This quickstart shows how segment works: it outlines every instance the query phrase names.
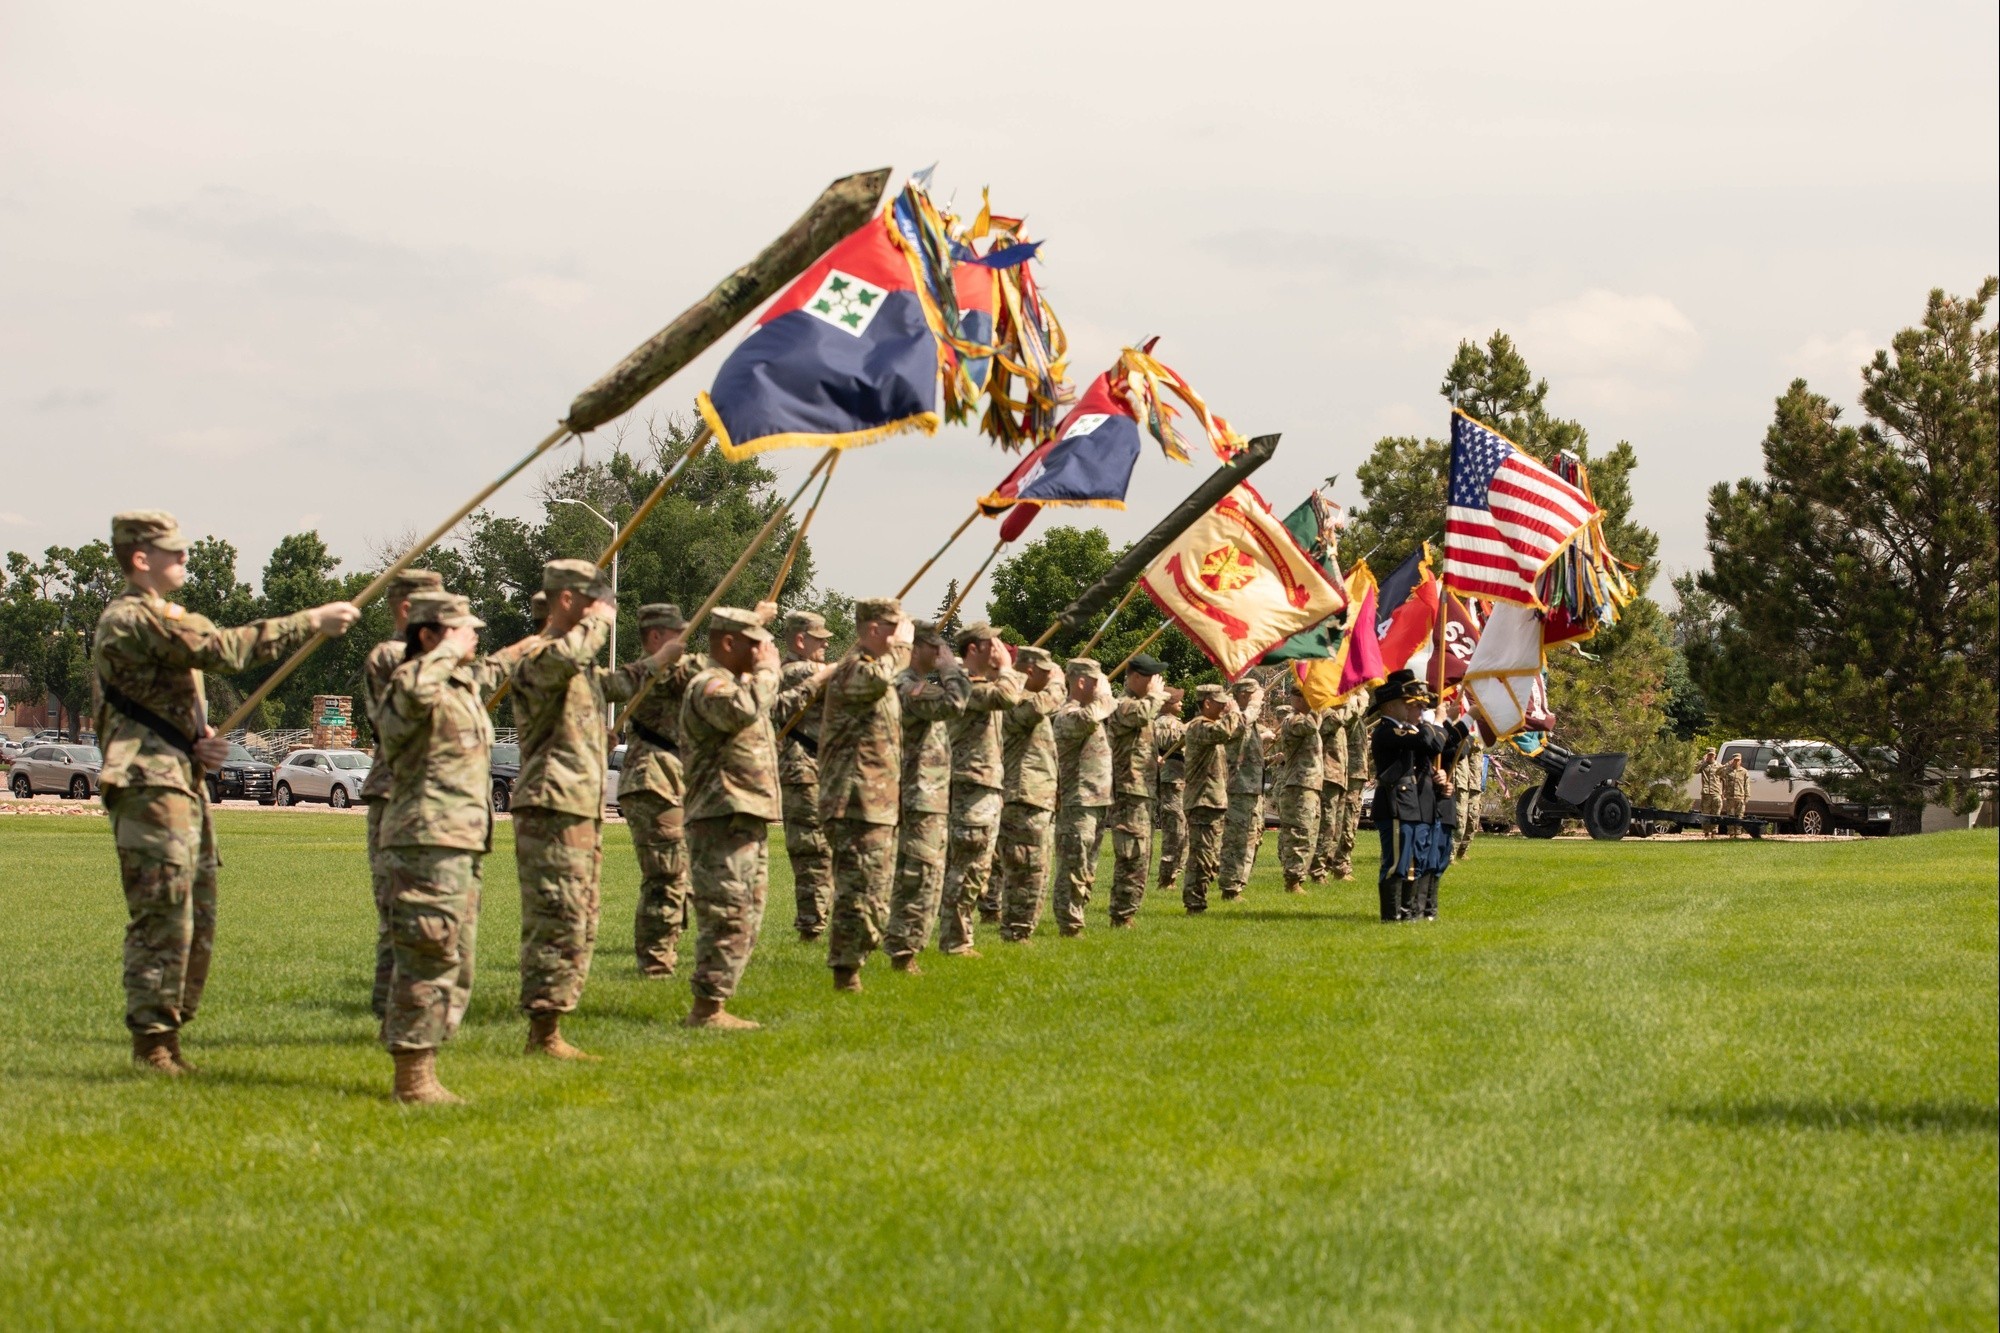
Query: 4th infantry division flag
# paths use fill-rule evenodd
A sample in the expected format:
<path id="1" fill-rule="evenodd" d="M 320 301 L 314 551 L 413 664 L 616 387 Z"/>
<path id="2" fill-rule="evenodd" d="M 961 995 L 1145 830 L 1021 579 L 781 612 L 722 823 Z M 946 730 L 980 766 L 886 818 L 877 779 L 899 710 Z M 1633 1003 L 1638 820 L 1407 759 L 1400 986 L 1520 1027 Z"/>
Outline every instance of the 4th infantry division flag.
<path id="1" fill-rule="evenodd" d="M 1166 547 L 1141 577 L 1142 586 L 1163 612 L 1209 656 L 1228 679 L 1238 678 L 1267 651 L 1294 635 L 1322 622 L 1345 606 L 1344 596 L 1251 487 L 1241 484 Z"/>

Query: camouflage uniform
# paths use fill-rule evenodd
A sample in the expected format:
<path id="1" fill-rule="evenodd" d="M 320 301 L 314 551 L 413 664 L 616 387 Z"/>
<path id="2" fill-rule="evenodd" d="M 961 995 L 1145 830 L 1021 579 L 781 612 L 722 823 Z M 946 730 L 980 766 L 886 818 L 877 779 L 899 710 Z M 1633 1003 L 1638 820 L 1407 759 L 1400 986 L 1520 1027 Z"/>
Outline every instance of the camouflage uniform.
<path id="1" fill-rule="evenodd" d="M 1311 858 L 1318 844 L 1322 814 L 1323 773 L 1321 719 L 1309 710 L 1282 713 L 1279 728 L 1282 767 L 1278 776 L 1279 862 L 1287 889 L 1296 888 L 1309 876 Z"/>
<path id="2" fill-rule="evenodd" d="M 1462 742 L 1451 776 L 1457 808 L 1458 822 L 1453 860 L 1463 860 L 1477 834 L 1485 784 L 1486 763 L 1483 748 L 1475 734 Z"/>
<path id="3" fill-rule="evenodd" d="M 378 715 L 393 672 L 406 660 L 407 647 L 403 638 L 392 638 L 373 647 L 364 660 L 362 672 L 362 705 L 375 738 L 372 765 L 357 796 L 366 807 L 366 833 L 371 875 L 372 895 L 377 915 L 374 983 L 371 996 L 371 1010 L 379 1022 L 386 1014 L 393 955 L 390 915 L 393 900 L 387 863 L 380 856 L 381 805 L 389 791 L 389 773 L 383 762 L 381 739 L 383 721 Z M 442 577 L 430 570 L 406 569 L 385 588 L 384 599 L 393 605 L 421 590 L 442 590 Z"/>
<path id="4" fill-rule="evenodd" d="M 1699 813 L 1716 817 L 1722 813 L 1723 799 L 1722 765 L 1710 755 L 1702 759 L 1697 767 L 1700 781 L 1700 798 Z M 1714 824 L 1704 822 L 1703 827 L 1704 836 L 1714 836 Z"/>
<path id="5" fill-rule="evenodd" d="M 608 672 L 594 665 L 610 634 L 610 620 L 587 617 L 561 637 L 532 638 L 521 653 L 514 680 L 515 713 L 520 722 L 521 767 L 511 800 L 521 903 L 521 1008 L 532 1017 L 566 1014 L 575 1010 L 589 973 L 599 922 L 602 825 L 607 767 L 606 703 L 629 700 L 651 674 L 647 658 Z M 552 565 L 583 565 L 577 561 L 557 561 Z"/>
<path id="6" fill-rule="evenodd" d="M 1352 697 L 1320 713 L 1324 772 L 1321 833 L 1309 876 L 1317 882 L 1330 874 L 1341 880 L 1353 879 L 1352 855 L 1362 816 L 1362 799 L 1368 776 L 1369 748 L 1365 718 L 1368 700 L 1366 691 L 1357 690 Z"/>
<path id="7" fill-rule="evenodd" d="M 1159 779 L 1155 737 L 1163 696 L 1133 696 L 1128 694 L 1117 698 L 1103 726 L 1111 749 L 1112 799 L 1111 823 L 1114 861 L 1109 917 L 1114 925 L 1128 925 L 1139 910 L 1145 896 L 1152 849 L 1153 808 Z"/>
<path id="8" fill-rule="evenodd" d="M 768 825 L 781 817 L 776 744 L 769 713 L 778 691 L 779 672 L 766 669 L 739 676 L 713 664 L 695 676 L 685 692 L 679 724 L 687 782 L 686 830 L 699 935 L 692 989 L 697 999 L 725 1001 L 732 997 L 755 945 L 764 912 L 768 883 Z M 743 625 L 752 623 L 747 613 L 738 613 Z"/>
<path id="9" fill-rule="evenodd" d="M 778 774 L 781 785 L 785 849 L 792 872 L 795 900 L 795 928 L 803 940 L 816 940 L 827 928 L 832 900 L 832 861 L 819 813 L 819 754 L 821 719 L 817 690 L 809 683 L 825 664 L 791 656 L 789 632 L 785 634 L 787 656 L 780 669 L 778 695 L 772 709 L 773 726 L 779 731 L 792 724 L 780 746 Z M 783 627 L 793 633 L 811 633 L 824 622 L 814 613 L 793 613 Z"/>
<path id="10" fill-rule="evenodd" d="M 1183 743 L 1185 758 L 1185 786 L 1183 804 L 1188 826 L 1188 852 L 1182 887 L 1183 905 L 1190 914 L 1206 911 L 1208 888 L 1218 873 L 1222 849 L 1223 821 L 1229 806 L 1227 745 L 1245 729 L 1242 715 L 1232 706 L 1218 719 L 1196 716 L 1186 724 Z M 1219 691 L 1219 687 L 1203 687 L 1205 691 Z"/>
<path id="11" fill-rule="evenodd" d="M 1187 724 L 1181 718 L 1162 715 L 1153 726 L 1153 746 L 1159 757 L 1154 820 L 1160 831 L 1160 851 L 1157 882 L 1162 891 L 1170 890 L 1178 877 L 1186 853 L 1188 826 L 1183 804 L 1185 755 L 1182 748 Z"/>
<path id="12" fill-rule="evenodd" d="M 951 723 L 960 718 L 972 684 L 955 662 L 922 676 L 907 668 L 896 679 L 903 717 L 901 809 L 896 877 L 882 948 L 894 958 L 908 958 L 924 950 L 939 914 L 947 853 L 952 771 Z"/>
<path id="13" fill-rule="evenodd" d="M 280 658 L 313 634 L 307 614 L 297 613 L 228 630 L 129 583 L 106 607 L 94 630 L 92 656 L 96 679 L 95 727 L 104 758 L 99 781 L 116 845 L 128 914 L 124 951 L 125 1022 L 134 1037 L 173 1033 L 194 1017 L 209 969 L 214 939 L 218 856 L 205 790 L 189 753 L 106 698 L 110 690 L 179 730 L 190 743 L 208 729 L 202 671 L 233 673 Z M 114 517 L 113 544 L 147 544 L 170 550 L 186 548 L 172 517 L 154 510 Z"/>
<path id="14" fill-rule="evenodd" d="M 512 671 L 510 658 L 459 661 L 450 649 L 442 648 L 398 666 L 375 705 L 380 770 L 388 775 L 379 803 L 382 857 L 391 888 L 392 969 L 380 1040 L 391 1051 L 434 1050 L 454 1035 L 470 1002 L 484 855 L 491 850 L 492 826 L 490 754 L 493 734 L 485 699 Z M 413 597 L 413 624 L 479 623 L 468 614 L 464 598 L 433 592 Z"/>
<path id="15" fill-rule="evenodd" d="M 1016 942 L 1032 937 L 1046 899 L 1050 828 L 1058 783 L 1055 743 L 1049 719 L 1065 701 L 1061 678 L 1054 676 L 1040 692 L 1029 692 L 1023 674 L 1017 676 L 1019 701 L 1003 715 L 1004 797 L 997 848 L 1002 937 Z M 1018 649 L 1017 659 L 1032 665 L 1042 650 Z"/>
<path id="16" fill-rule="evenodd" d="M 974 913 L 990 881 L 996 834 L 1004 806 L 1004 767 L 1001 714 L 1020 700 L 1019 676 L 1010 671 L 993 680 L 971 681 L 962 712 L 948 724 L 952 754 L 952 770 L 947 861 L 937 946 L 945 954 L 963 953 L 973 947 Z M 989 631 L 981 624 L 962 631 L 956 643 L 960 649 Z"/>
<path id="17" fill-rule="evenodd" d="M 879 658 L 858 647 L 840 662 L 824 685 L 825 706 L 821 724 L 820 815 L 832 853 L 834 893 L 827 965 L 837 971 L 858 971 L 881 941 L 895 876 L 902 762 L 900 696 L 893 686 L 904 660 L 899 646 Z M 895 617 L 863 612 L 881 612 L 877 598 L 857 602 L 857 622 Z"/>
<path id="18" fill-rule="evenodd" d="M 684 834 L 685 781 L 678 737 L 680 707 L 689 681 L 709 664 L 700 654 L 686 653 L 656 675 L 649 689 L 627 710 L 624 721 L 627 748 L 617 791 L 618 806 L 630 830 L 641 879 L 634 921 L 634 951 L 640 972 L 651 978 L 671 978 L 678 964 L 677 946 L 689 920 L 688 857 Z M 681 629 L 685 623 L 677 605 L 662 603 L 640 607 L 640 628 Z"/>
<path id="19" fill-rule="evenodd" d="M 1099 681 L 1100 696 L 1089 705 L 1066 699 L 1050 719 L 1058 776 L 1053 826 L 1055 853 L 1053 908 L 1058 931 L 1069 937 L 1081 933 L 1085 925 L 1085 910 L 1091 896 L 1113 796 L 1112 749 L 1103 724 L 1115 707 L 1097 661 L 1076 658 L 1068 666 L 1068 678 L 1089 674 Z"/>
<path id="20" fill-rule="evenodd" d="M 1750 789 L 1750 773 L 1748 767 L 1724 767 L 1722 771 L 1723 797 L 1721 814 L 1726 818 L 1739 820 L 1745 817 Z M 1740 836 L 1743 831 L 1740 827 L 1732 827 L 1729 832 L 1731 839 Z"/>
<path id="21" fill-rule="evenodd" d="M 1228 758 L 1228 802 L 1219 867 L 1220 889 L 1224 898 L 1238 898 L 1247 885 L 1263 835 L 1263 802 L 1264 736 L 1260 728 L 1267 703 L 1261 689 L 1251 692 L 1251 702 L 1243 709 L 1243 724 L 1226 747 Z"/>

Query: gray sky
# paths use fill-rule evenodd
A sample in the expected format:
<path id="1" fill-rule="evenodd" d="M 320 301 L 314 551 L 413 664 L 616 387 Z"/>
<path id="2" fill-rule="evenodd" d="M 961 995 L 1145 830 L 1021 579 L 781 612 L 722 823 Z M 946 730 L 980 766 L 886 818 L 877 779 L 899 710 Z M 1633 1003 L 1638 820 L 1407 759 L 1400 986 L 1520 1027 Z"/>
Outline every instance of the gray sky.
<path id="1" fill-rule="evenodd" d="M 249 578 L 282 533 L 315 526 L 351 562 L 392 534 L 429 526 L 538 439 L 578 391 L 781 229 L 835 175 L 940 162 L 937 194 L 1029 215 L 1080 386 L 1144 334 L 1243 431 L 1286 436 L 1257 485 L 1281 511 L 1331 471 L 1352 505 L 1354 468 L 1381 433 L 1443 432 L 1438 383 L 1458 339 L 1505 328 L 1599 447 L 1627 437 L 1639 449 L 1638 504 L 1670 570 L 1700 565 L 1706 488 L 1755 471 L 1772 401 L 1794 374 L 1851 403 L 1863 359 L 1919 314 L 1930 286 L 1965 292 L 2000 265 L 1995 6 L 1986 3 L 1378 6 L 1029 3 L 894 22 L 884 10 L 801 4 L 77 5 L 12 1 L 0 13 L 0 548 L 34 550 L 102 535 L 112 510 L 155 505 L 238 545 Z M 962 431 L 873 445 L 846 460 L 813 532 L 823 581 L 855 595 L 893 590 L 1011 464 Z M 1141 460 L 1127 512 L 1073 511 L 1122 539 L 1139 534 L 1198 477 L 1151 454 Z M 912 598 L 926 606 L 991 547 L 991 524 L 976 527 Z M 640 409 L 686 411 L 734 336 Z M 497 507 L 523 513 L 533 488 L 524 477 Z M 796 477 L 810 453 L 765 456 Z"/>

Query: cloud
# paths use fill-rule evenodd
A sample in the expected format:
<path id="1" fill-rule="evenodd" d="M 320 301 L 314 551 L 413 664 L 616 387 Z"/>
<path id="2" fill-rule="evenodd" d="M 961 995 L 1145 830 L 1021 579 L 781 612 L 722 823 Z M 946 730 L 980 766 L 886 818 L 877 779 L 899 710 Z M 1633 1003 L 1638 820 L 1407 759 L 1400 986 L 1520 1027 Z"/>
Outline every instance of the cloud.
<path id="1" fill-rule="evenodd" d="M 39 526 L 23 514 L 13 511 L 0 511 L 0 525 L 27 527 Z"/>
<path id="2" fill-rule="evenodd" d="M 112 397 L 111 391 L 105 389 L 85 388 L 55 388 L 28 402 L 30 411 L 42 413 L 95 408 L 108 403 Z"/>
<path id="3" fill-rule="evenodd" d="M 1276 228 L 1250 228 L 1210 234 L 1195 242 L 1200 249 L 1239 266 L 1303 272 L 1332 272 L 1351 282 L 1434 280 L 1466 281 L 1486 276 L 1485 270 L 1422 252 L 1403 244 L 1369 237 Z"/>
<path id="4" fill-rule="evenodd" d="M 1815 390 L 1839 400 L 1857 399 L 1861 383 L 1861 367 L 1872 361 L 1874 354 L 1883 344 L 1858 328 L 1839 335 L 1814 335 L 1781 358 L 1783 366 L 1795 375 L 1805 377 Z"/>

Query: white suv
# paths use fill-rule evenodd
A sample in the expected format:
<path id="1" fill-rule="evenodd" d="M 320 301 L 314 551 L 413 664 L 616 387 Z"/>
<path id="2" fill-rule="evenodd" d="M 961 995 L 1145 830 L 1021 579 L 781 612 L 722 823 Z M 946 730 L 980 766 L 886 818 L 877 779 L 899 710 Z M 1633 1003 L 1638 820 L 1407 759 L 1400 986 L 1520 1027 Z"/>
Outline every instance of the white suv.
<path id="1" fill-rule="evenodd" d="M 1852 760 L 1824 741 L 1737 739 L 1718 747 L 1718 760 L 1726 768 L 1732 756 L 1740 755 L 1750 776 L 1746 815 L 1786 824 L 1792 833 L 1826 834 L 1841 826 L 1868 832 L 1887 833 L 1890 813 L 1885 806 L 1871 809 L 1847 796 L 1830 791 L 1822 783 L 1860 772 Z M 1690 808 L 1698 808 L 1700 788 L 1698 775 L 1687 784 Z"/>
<path id="2" fill-rule="evenodd" d="M 287 755 L 272 775 L 274 800 L 278 806 L 291 806 L 303 800 L 325 801 L 335 808 L 344 808 L 358 802 L 360 789 L 365 782 L 372 764 L 372 756 L 367 752 L 348 749 L 330 750 L 299 750 Z"/>

